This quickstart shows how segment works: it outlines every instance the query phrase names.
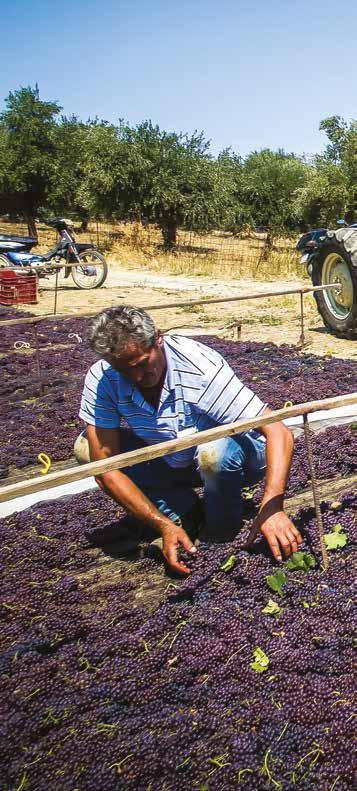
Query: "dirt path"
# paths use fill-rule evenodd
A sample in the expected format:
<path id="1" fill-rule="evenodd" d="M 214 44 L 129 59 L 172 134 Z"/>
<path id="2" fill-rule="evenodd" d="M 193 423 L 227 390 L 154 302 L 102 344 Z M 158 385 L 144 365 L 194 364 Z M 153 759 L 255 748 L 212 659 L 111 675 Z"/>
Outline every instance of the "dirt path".
<path id="1" fill-rule="evenodd" d="M 74 315 L 80 310 L 97 310 L 123 302 L 140 306 L 161 305 L 166 306 L 175 301 L 234 296 L 258 292 L 263 295 L 270 291 L 307 285 L 307 279 L 271 281 L 224 279 L 201 276 L 185 276 L 154 272 L 140 265 L 123 266 L 111 260 L 108 279 L 101 289 L 90 291 L 81 291 L 75 287 L 71 279 L 61 280 L 58 295 L 57 312 L 67 312 Z M 241 340 L 271 341 L 277 344 L 286 343 L 297 344 L 300 336 L 300 295 L 287 295 L 282 297 L 260 299 L 237 303 L 232 302 L 203 306 L 192 306 L 152 311 L 156 322 L 163 330 L 176 329 L 189 334 L 218 334 L 227 337 L 235 337 L 235 329 L 228 326 L 240 320 L 242 327 Z M 357 360 L 357 342 L 337 339 L 326 331 L 317 312 L 313 296 L 307 294 L 304 298 L 306 337 L 309 351 L 318 354 L 328 354 Z M 29 310 L 39 315 L 53 311 L 54 301 L 54 277 L 40 282 L 40 300 L 37 306 L 29 306 Z"/>

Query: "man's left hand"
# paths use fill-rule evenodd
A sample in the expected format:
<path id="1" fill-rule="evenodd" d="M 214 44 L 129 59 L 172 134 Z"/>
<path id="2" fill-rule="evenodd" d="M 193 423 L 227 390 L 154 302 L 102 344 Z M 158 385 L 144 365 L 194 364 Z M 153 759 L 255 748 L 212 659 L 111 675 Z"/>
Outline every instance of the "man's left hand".
<path id="1" fill-rule="evenodd" d="M 260 531 L 267 541 L 274 558 L 280 562 L 283 558 L 283 554 L 286 558 L 297 551 L 303 540 L 299 532 L 292 522 L 282 509 L 280 510 L 265 519 L 260 526 Z"/>

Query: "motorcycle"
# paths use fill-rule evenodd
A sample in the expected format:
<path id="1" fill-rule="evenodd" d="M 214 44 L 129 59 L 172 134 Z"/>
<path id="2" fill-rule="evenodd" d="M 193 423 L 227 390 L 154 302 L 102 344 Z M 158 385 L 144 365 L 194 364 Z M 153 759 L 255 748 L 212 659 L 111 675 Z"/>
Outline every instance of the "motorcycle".
<path id="1" fill-rule="evenodd" d="M 105 282 L 108 272 L 108 266 L 104 257 L 95 245 L 88 243 L 77 243 L 74 235 L 73 224 L 69 219 L 57 217 L 53 219 L 43 220 L 44 224 L 55 229 L 60 237 L 59 241 L 48 253 L 41 255 L 30 252 L 38 242 L 34 237 L 27 237 L 7 235 L 0 235 L 0 268 L 24 268 L 28 271 L 36 272 L 39 278 L 46 277 L 58 273 L 59 269 L 64 269 L 64 277 L 68 278 L 71 274 L 74 282 L 78 288 L 85 289 L 99 288 Z"/>
<path id="2" fill-rule="evenodd" d="M 352 339 L 357 338 L 357 223 L 349 225 L 343 220 L 338 220 L 336 225 L 343 226 L 334 231 L 324 228 L 315 229 L 302 235 L 295 248 L 301 255 L 300 262 L 306 266 L 307 272 L 315 286 L 338 284 L 340 289 L 329 289 L 325 291 L 314 292 L 317 307 L 326 327 L 338 337 Z"/>

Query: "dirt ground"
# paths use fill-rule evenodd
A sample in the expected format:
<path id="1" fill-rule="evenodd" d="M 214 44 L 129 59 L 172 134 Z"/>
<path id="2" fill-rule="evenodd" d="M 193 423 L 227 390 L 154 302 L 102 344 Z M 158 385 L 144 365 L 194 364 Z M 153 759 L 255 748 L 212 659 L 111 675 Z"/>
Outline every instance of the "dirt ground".
<path id="1" fill-rule="evenodd" d="M 301 331 L 299 294 L 276 297 L 264 297 L 268 292 L 309 285 L 308 279 L 262 281 L 249 279 L 242 280 L 217 277 L 173 275 L 151 271 L 149 266 L 133 263 L 125 264 L 109 259 L 109 273 L 106 283 L 99 290 L 80 291 L 69 277 L 68 281 L 60 278 L 57 302 L 57 312 L 75 315 L 80 311 L 94 311 L 120 303 L 133 304 L 151 309 L 157 325 L 165 331 L 175 329 L 186 334 L 215 334 L 228 338 L 237 338 L 237 328 L 231 324 L 241 323 L 241 340 L 249 340 L 295 344 L 299 344 Z M 357 359 L 357 342 L 337 339 L 325 329 L 316 308 L 313 295 L 304 295 L 305 334 L 308 351 L 320 355 L 326 354 L 346 358 Z M 40 315 L 53 311 L 55 277 L 40 281 L 40 297 L 37 305 L 19 307 Z M 262 294 L 262 298 L 240 302 L 231 302 L 209 305 L 193 305 L 184 307 L 168 308 L 170 304 L 179 301 L 246 295 L 253 293 Z M 163 309 L 152 309 L 161 305 Z"/>

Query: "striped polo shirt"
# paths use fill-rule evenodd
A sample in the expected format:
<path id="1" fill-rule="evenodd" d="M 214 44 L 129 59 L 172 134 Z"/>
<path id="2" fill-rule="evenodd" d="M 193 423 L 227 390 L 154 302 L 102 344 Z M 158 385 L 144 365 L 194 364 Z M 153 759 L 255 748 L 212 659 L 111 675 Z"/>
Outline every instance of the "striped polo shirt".
<path id="1" fill-rule="evenodd" d="M 262 412 L 266 405 L 247 387 L 237 377 L 223 357 L 212 349 L 190 338 L 182 336 L 164 335 L 164 347 L 167 363 L 167 372 L 157 409 L 147 402 L 142 393 L 124 375 L 117 371 L 107 362 L 101 359 L 91 366 L 86 376 L 81 401 L 79 416 L 88 424 L 106 428 L 118 428 L 123 417 L 133 432 L 148 445 L 175 439 L 184 431 L 188 433 L 246 418 L 254 418 Z M 173 467 L 185 467 L 193 461 L 195 447 L 165 456 L 165 460 Z"/>

